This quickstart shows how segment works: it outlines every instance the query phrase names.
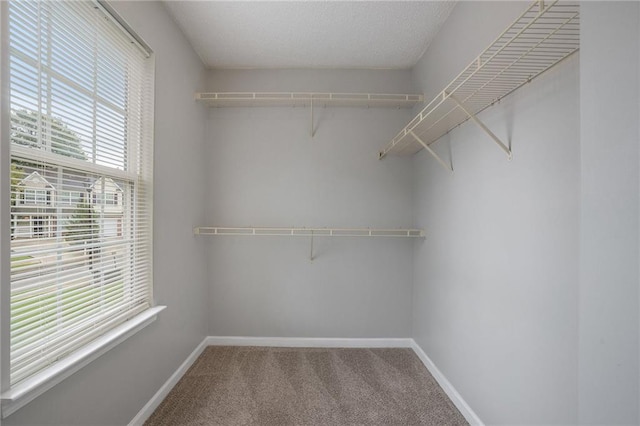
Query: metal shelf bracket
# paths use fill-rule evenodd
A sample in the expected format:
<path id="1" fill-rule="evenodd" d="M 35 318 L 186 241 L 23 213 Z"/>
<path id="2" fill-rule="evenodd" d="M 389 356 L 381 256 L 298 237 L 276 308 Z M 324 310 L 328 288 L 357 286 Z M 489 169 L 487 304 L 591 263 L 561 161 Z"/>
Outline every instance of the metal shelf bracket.
<path id="1" fill-rule="evenodd" d="M 471 113 L 453 94 L 445 92 L 447 98 L 452 100 L 464 113 L 490 137 L 494 140 L 494 141 L 507 155 L 509 160 L 513 159 L 512 158 L 512 153 L 509 147 L 504 144 L 487 126 L 478 119 L 475 114 Z"/>
<path id="2" fill-rule="evenodd" d="M 313 101 L 313 97 L 311 97 L 310 104 L 310 128 L 311 132 L 310 133 L 312 139 L 314 136 L 314 118 Z"/>
<path id="3" fill-rule="evenodd" d="M 453 173 L 453 168 L 452 164 L 446 164 L 446 162 L 441 159 L 434 150 L 430 148 L 428 144 L 426 143 L 413 132 L 413 130 L 409 130 L 409 132 L 413 138 L 415 138 L 436 160 L 446 169 L 452 173 Z"/>

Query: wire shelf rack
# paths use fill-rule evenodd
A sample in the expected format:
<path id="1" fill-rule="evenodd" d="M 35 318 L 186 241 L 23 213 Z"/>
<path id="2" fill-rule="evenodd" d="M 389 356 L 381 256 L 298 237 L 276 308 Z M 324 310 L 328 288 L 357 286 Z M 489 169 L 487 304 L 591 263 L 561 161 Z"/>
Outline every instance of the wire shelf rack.
<path id="1" fill-rule="evenodd" d="M 422 94 L 340 93 L 300 92 L 201 92 L 196 94 L 196 100 L 214 107 L 242 107 L 265 106 L 310 106 L 313 102 L 314 106 L 357 106 L 399 108 L 410 108 L 424 101 Z"/>
<path id="2" fill-rule="evenodd" d="M 288 228 L 272 227 L 194 227 L 194 235 L 219 236 L 287 236 L 310 237 L 397 237 L 424 238 L 424 230 L 420 229 L 405 229 L 401 228 L 393 229 L 365 228 L 317 228 L 295 227 Z"/>
<path id="3" fill-rule="evenodd" d="M 580 41 L 579 26 L 579 2 L 535 1 L 487 48 L 448 85 L 379 152 L 380 159 L 390 154 L 397 155 L 412 155 L 425 147 L 445 168 L 451 168 L 428 147 L 454 128 L 470 119 L 480 126 L 511 159 L 510 149 L 479 121 L 476 114 L 491 106 L 578 50 Z"/>

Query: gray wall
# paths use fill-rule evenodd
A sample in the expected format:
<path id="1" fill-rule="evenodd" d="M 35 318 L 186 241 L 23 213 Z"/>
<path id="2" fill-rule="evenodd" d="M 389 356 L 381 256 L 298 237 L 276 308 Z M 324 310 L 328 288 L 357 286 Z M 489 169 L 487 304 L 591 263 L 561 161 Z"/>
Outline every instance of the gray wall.
<path id="1" fill-rule="evenodd" d="M 639 80 L 640 12 L 638 3 L 585 2 L 581 9 L 581 81 L 580 85 L 581 107 L 581 198 L 582 206 L 581 225 L 580 300 L 579 421 L 584 424 L 637 424 L 640 420 L 638 412 L 638 361 L 639 209 L 639 141 L 638 118 L 640 114 Z"/>
<path id="2" fill-rule="evenodd" d="M 426 229 L 428 236 L 424 244 L 416 244 L 414 267 L 413 337 L 483 421 L 488 424 L 571 424 L 577 422 L 578 301 L 580 192 L 579 57 L 575 55 L 478 116 L 499 136 L 512 144 L 512 161 L 475 125 L 469 121 L 440 140 L 434 147 L 446 159 L 452 153 L 455 174 L 451 175 L 423 150 L 414 159 L 416 224 Z M 528 5 L 524 3 L 459 2 L 413 74 L 426 93 L 436 94 Z"/>
<path id="3" fill-rule="evenodd" d="M 157 321 L 3 421 L 4 425 L 56 424 L 60 425 L 127 424 L 201 341 L 206 333 L 206 295 L 204 245 L 192 236 L 191 227 L 203 220 L 204 212 L 202 175 L 204 164 L 201 155 L 203 147 L 206 110 L 193 102 L 193 93 L 203 86 L 204 68 L 186 40 L 174 24 L 160 2 L 114 2 L 114 6 L 144 40 L 154 49 L 156 56 L 156 94 L 154 228 L 154 295 L 157 303 L 167 305 L 168 309 L 161 313 Z"/>
<path id="4" fill-rule="evenodd" d="M 409 162 L 399 158 L 377 161 L 377 152 L 410 118 L 411 110 L 364 108 L 316 108 L 315 138 L 310 137 L 309 108 L 235 108 L 211 109 L 208 120 L 206 157 L 207 161 L 206 224 L 219 226 L 408 227 L 412 225 L 412 176 Z M 207 237 L 210 294 L 209 301 L 209 335 L 325 337 L 410 337 L 410 319 L 413 244 L 411 240 L 315 238 L 315 261 L 309 261 L 310 239 L 282 237 Z M 212 71 L 209 76 L 208 90 L 273 91 L 318 91 L 411 92 L 409 71 Z"/>
<path id="5" fill-rule="evenodd" d="M 416 224 L 427 228 L 429 239 L 416 249 L 413 336 L 477 413 L 486 423 L 539 423 L 638 424 L 639 397 L 639 219 L 640 15 L 638 2 L 584 2 L 581 7 L 581 52 L 481 115 L 490 128 L 513 144 L 514 160 L 508 163 L 492 142 L 469 122 L 438 142 L 437 150 L 447 157 L 451 150 L 456 173 L 450 177 L 424 151 L 414 159 L 416 177 Z M 521 4 L 459 3 L 414 72 L 425 93 L 434 94 L 449 80 L 445 77 L 466 64 L 489 40 L 510 20 Z M 475 38 L 460 37 L 471 27 Z"/>

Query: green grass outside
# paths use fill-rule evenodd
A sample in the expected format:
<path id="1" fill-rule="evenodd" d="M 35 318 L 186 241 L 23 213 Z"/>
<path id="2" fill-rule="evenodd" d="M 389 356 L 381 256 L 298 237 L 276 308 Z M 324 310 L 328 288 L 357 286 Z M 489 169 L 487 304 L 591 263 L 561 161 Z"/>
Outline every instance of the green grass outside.
<path id="1" fill-rule="evenodd" d="M 11 260 L 12 264 L 14 262 L 25 261 L 23 260 L 33 259 L 33 256 L 23 255 L 21 256 L 13 256 L 12 255 Z"/>
<path id="2" fill-rule="evenodd" d="M 11 267 L 12 269 L 16 269 L 23 268 L 40 264 L 40 262 L 36 260 L 35 260 L 31 262 L 24 262 L 34 258 L 32 256 L 24 255 L 21 255 L 17 256 L 12 256 L 11 259 Z M 17 263 L 20 262 L 19 264 Z"/>
<path id="3" fill-rule="evenodd" d="M 11 308 L 15 311 L 20 310 L 21 334 L 36 328 L 53 331 L 60 322 L 68 323 L 68 321 L 82 315 L 95 313 L 103 309 L 108 309 L 119 303 L 124 296 L 123 292 L 118 290 L 118 286 L 122 291 L 125 287 L 121 281 L 101 286 L 90 284 L 81 288 L 64 289 L 46 292 L 37 296 L 25 296 L 26 291 L 11 292 Z M 110 293 L 105 301 L 101 297 L 101 293 Z M 12 339 L 19 338 L 19 335 L 13 335 Z M 12 330 L 15 321 L 12 317 Z M 63 314 L 58 314 L 63 311 Z"/>
<path id="4" fill-rule="evenodd" d="M 19 320 L 21 329 L 20 334 L 11 335 L 18 340 L 20 335 L 36 328 L 40 328 L 46 331 L 54 332 L 59 324 L 69 325 L 69 321 L 82 315 L 89 316 L 104 309 L 108 309 L 118 304 L 124 297 L 124 285 L 122 281 L 117 281 L 101 286 L 97 284 L 88 284 L 79 288 L 69 286 L 65 289 L 65 283 L 60 283 L 60 289 L 42 291 L 41 294 L 34 295 L 33 290 L 11 291 L 11 308 L 17 318 L 12 315 L 11 327 L 12 331 Z M 41 262 L 28 255 L 16 255 L 11 257 L 11 268 L 15 270 L 40 265 Z M 106 294 L 103 299 L 102 294 Z"/>

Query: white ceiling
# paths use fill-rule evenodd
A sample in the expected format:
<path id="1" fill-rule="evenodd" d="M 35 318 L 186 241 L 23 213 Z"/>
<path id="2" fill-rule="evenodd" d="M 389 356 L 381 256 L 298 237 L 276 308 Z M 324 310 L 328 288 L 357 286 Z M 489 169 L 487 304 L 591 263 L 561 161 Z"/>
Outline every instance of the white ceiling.
<path id="1" fill-rule="evenodd" d="M 166 1 L 166 6 L 208 68 L 376 68 L 407 69 L 416 63 L 453 8 L 454 1 L 300 1 L 288 2 L 266 1 Z"/>

